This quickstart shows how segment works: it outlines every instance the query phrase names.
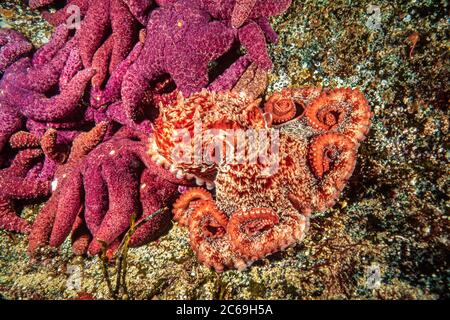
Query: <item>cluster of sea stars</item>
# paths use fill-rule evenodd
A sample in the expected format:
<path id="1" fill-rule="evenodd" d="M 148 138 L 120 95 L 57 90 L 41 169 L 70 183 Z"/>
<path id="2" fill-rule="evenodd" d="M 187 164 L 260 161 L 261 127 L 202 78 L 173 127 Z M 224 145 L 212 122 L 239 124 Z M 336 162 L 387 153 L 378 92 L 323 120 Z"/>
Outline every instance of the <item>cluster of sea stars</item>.
<path id="1" fill-rule="evenodd" d="M 138 227 L 130 239 L 130 247 L 139 246 L 157 238 L 170 224 L 170 210 L 163 210 L 159 215 L 151 216 L 158 210 L 168 205 L 178 190 L 178 185 L 185 183 L 175 178 L 171 173 L 154 164 L 146 154 L 146 144 L 147 136 L 138 131 L 123 127 L 112 138 L 102 143 L 107 128 L 105 123 L 100 123 L 88 133 L 82 134 L 76 138 L 67 162 L 58 168 L 53 185 L 53 193 L 34 223 L 30 234 L 29 253 L 34 256 L 42 246 L 59 247 L 70 234 L 74 254 L 86 254 L 94 255 L 101 252 L 103 246 L 113 252 L 121 243 L 123 235 L 130 226 L 132 216 L 135 215 Z"/>
<path id="2" fill-rule="evenodd" d="M 266 39 L 248 37 L 242 41 L 237 28 L 269 17 L 285 10 L 291 1 L 287 1 L 276 5 L 264 5 L 267 1 L 257 1 L 250 6 L 244 1 L 196 1 L 104 0 L 100 1 L 78 0 L 61 1 L 47 0 L 30 0 L 31 8 L 39 8 L 54 4 L 64 7 L 56 12 L 43 11 L 44 17 L 57 27 L 48 44 L 33 52 L 33 47 L 21 33 L 8 29 L 0 29 L 0 168 L 3 168 L 2 185 L 11 185 L 11 190 L 20 188 L 25 196 L 3 193 L 3 225 L 16 225 L 12 201 L 43 196 L 44 192 L 36 192 L 29 183 L 21 185 L 13 176 L 39 177 L 39 183 L 51 183 L 60 166 L 66 166 L 67 156 L 75 139 L 81 134 L 80 138 L 95 125 L 108 122 L 104 140 L 110 139 L 119 128 L 124 126 L 147 133 L 151 133 L 155 106 L 163 105 L 177 97 L 174 88 L 186 93 L 193 92 L 207 86 L 214 90 L 232 89 L 236 91 L 245 91 L 255 97 L 265 90 L 266 72 L 256 64 L 269 66 L 267 52 L 264 48 Z M 36 139 L 46 141 L 46 153 L 39 152 L 39 145 L 34 146 L 37 160 L 16 172 L 16 161 L 22 161 L 23 153 L 8 142 L 24 129 Z M 231 50 L 237 39 L 246 47 L 250 53 L 239 58 L 227 69 L 220 71 L 214 78 L 208 79 L 208 64 Z M 79 9 L 81 21 L 79 28 L 73 32 L 69 23 L 75 9 Z M 258 23 L 269 41 L 277 40 L 267 23 Z M 239 26 L 230 20 L 246 11 Z M 17 231 L 29 231 L 28 227 L 11 228 Z M 139 114 L 144 114 L 138 123 L 134 121 Z"/>
<path id="3" fill-rule="evenodd" d="M 267 72 L 272 66 L 266 42 L 277 42 L 277 37 L 267 18 L 283 13 L 289 6 L 292 0 L 97 0 L 30 0 L 30 7 L 39 8 L 55 3 L 63 7 L 55 12 L 44 11 L 43 16 L 57 27 L 49 42 L 31 55 L 32 46 L 23 36 L 12 30 L 0 29 L 0 157 L 0 228 L 29 234 L 29 253 L 34 256 L 45 246 L 58 247 L 70 236 L 74 253 L 95 255 L 107 248 L 111 254 L 120 245 L 134 220 L 137 227 L 129 240 L 129 246 L 138 246 L 155 239 L 170 226 L 171 217 L 189 228 L 191 245 L 201 262 L 219 271 L 229 268 L 243 269 L 258 259 L 301 241 L 305 235 L 311 212 L 323 210 L 333 205 L 353 171 L 359 142 L 363 140 L 369 128 L 371 114 L 364 96 L 356 90 L 287 89 L 271 96 L 262 107 L 260 97 L 267 86 Z M 228 134 L 232 131 L 242 132 L 247 129 L 263 131 L 266 137 L 278 137 L 278 142 L 258 142 L 255 150 L 265 150 L 268 154 L 254 162 L 225 162 L 218 158 L 217 145 L 225 152 L 231 151 L 238 138 Z M 44 197 L 52 194 L 32 225 L 15 215 L 15 207 L 20 201 Z M 178 161 L 191 149 L 189 137 L 208 132 L 198 146 L 205 161 Z M 68 27 L 75 7 L 80 14 L 81 24 L 75 32 Z M 204 185 L 214 193 L 195 187 L 179 195 L 179 186 L 189 186 Z M 244 146 L 243 153 L 250 154 L 250 146 Z M 241 47 L 246 49 L 245 55 L 235 50 Z M 187 138 L 180 143 L 179 131 Z M 167 210 L 173 204 L 173 213 Z"/>
<path id="4" fill-rule="evenodd" d="M 169 115 L 163 113 L 156 123 L 154 135 L 150 145 L 150 153 L 156 161 L 181 177 L 195 176 L 201 185 L 207 173 L 211 189 L 215 184 L 215 197 L 204 189 L 192 188 L 185 192 L 173 206 L 174 219 L 189 228 L 191 245 L 201 262 L 219 271 L 229 268 L 244 269 L 249 265 L 267 255 L 294 245 L 303 239 L 308 228 L 310 213 L 324 210 L 333 205 L 352 173 L 356 162 L 356 155 L 359 144 L 365 137 L 368 131 L 372 114 L 365 98 L 359 91 L 347 89 L 325 90 L 310 88 L 287 89 L 270 97 L 264 106 L 265 114 L 258 107 L 259 102 L 248 101 L 230 96 L 222 97 L 206 92 L 195 94 L 184 100 L 179 100 L 166 109 Z M 192 114 L 201 115 L 203 126 L 199 129 L 203 132 L 213 129 L 221 129 L 222 141 L 229 141 L 227 129 L 258 128 L 265 127 L 270 136 L 275 131 L 279 140 L 256 140 L 256 150 L 265 150 L 265 158 L 259 158 L 255 161 L 225 161 L 211 162 L 208 167 L 198 165 L 194 162 L 173 160 L 175 154 L 173 132 L 183 128 L 190 132 L 196 117 L 183 117 Z M 208 145 L 212 145 L 208 140 L 201 145 L 203 154 L 209 154 Z M 224 110 L 222 99 L 228 100 L 229 108 Z M 245 154 L 250 154 L 250 145 L 245 145 Z M 228 143 L 224 152 L 233 147 Z M 190 150 L 184 144 L 182 150 Z M 271 148 L 274 144 L 279 148 Z"/>

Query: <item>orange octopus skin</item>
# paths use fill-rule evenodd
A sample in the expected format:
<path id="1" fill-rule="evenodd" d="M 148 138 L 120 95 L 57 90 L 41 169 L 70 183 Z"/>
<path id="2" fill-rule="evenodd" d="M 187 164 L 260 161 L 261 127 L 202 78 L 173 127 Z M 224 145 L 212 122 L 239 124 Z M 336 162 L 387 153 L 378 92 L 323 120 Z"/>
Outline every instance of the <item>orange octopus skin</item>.
<path id="1" fill-rule="evenodd" d="M 275 93 L 266 103 L 264 109 L 266 113 L 270 113 L 272 116 L 273 123 L 277 124 L 281 123 L 286 122 L 294 118 L 297 112 L 296 105 L 292 99 L 283 99 L 283 95 L 279 93 Z"/>
<path id="2" fill-rule="evenodd" d="M 241 211 L 234 213 L 228 225 L 227 232 L 229 233 L 232 249 L 250 261 L 255 261 L 263 257 L 291 246 L 300 241 L 304 238 L 308 224 L 307 219 L 303 216 L 296 214 L 286 215 L 282 218 L 286 221 L 281 222 L 279 216 L 269 208 L 254 208 L 247 211 Z"/>
<path id="3" fill-rule="evenodd" d="M 309 88 L 288 88 L 268 99 L 265 105 L 265 111 L 271 113 L 276 127 L 271 129 L 279 131 L 279 149 L 277 153 L 269 152 L 268 158 L 277 160 L 277 168 L 269 174 L 262 174 L 267 167 L 265 163 L 221 163 L 214 167 L 217 173 L 214 177 L 215 189 L 215 197 L 207 196 L 205 191 L 196 190 L 193 194 L 202 193 L 203 201 L 189 201 L 189 192 L 178 204 L 179 216 L 190 214 L 189 225 L 191 245 L 202 263 L 219 271 L 229 268 L 244 269 L 257 260 L 302 241 L 309 227 L 309 220 L 311 213 L 325 210 L 334 204 L 354 170 L 359 144 L 368 133 L 372 115 L 366 99 L 358 90 L 344 89 L 326 90 Z M 288 106 L 295 105 L 296 113 L 292 119 L 277 123 L 274 107 L 279 101 Z M 214 113 L 214 109 L 219 107 L 212 105 L 208 112 Z M 256 121 L 255 128 L 261 124 Z"/>
<path id="4" fill-rule="evenodd" d="M 233 92 L 215 93 L 204 90 L 185 99 L 180 93 L 173 103 L 161 107 L 161 113 L 155 122 L 154 133 L 150 141 L 150 147 L 148 151 L 154 161 L 168 169 L 179 178 L 195 179 L 198 186 L 206 184 L 209 189 L 213 189 L 213 182 L 217 169 L 216 164 L 200 163 L 194 163 L 195 157 L 191 157 L 193 161 L 188 163 L 178 162 L 173 158 L 174 152 L 180 143 L 180 138 L 173 135 L 178 130 L 183 130 L 191 136 L 192 144 L 178 149 L 185 150 L 195 150 L 194 139 L 195 122 L 200 123 L 202 132 L 211 129 L 223 130 L 256 127 L 262 128 L 266 126 L 266 122 L 261 111 L 258 107 L 259 102 Z M 209 140 L 204 139 L 202 146 L 202 155 Z"/>
<path id="5" fill-rule="evenodd" d="M 235 268 L 241 270 L 247 268 L 247 263 L 241 258 L 232 252 L 229 239 L 226 231 L 226 227 L 228 218 L 216 207 L 213 201 L 202 201 L 192 214 L 189 225 L 190 237 L 190 242 L 193 249 L 196 253 L 199 261 L 221 273 L 226 268 Z"/>
<path id="6" fill-rule="evenodd" d="M 356 141 L 362 141 L 367 134 L 369 129 L 372 115 L 367 101 L 364 96 L 359 90 L 345 89 L 336 89 L 329 92 L 325 92 L 312 102 L 306 109 L 305 116 L 310 126 L 323 132 L 338 130 L 345 120 L 349 123 L 341 133 Z"/>
<path id="7" fill-rule="evenodd" d="M 192 207 L 192 202 L 203 201 L 209 201 L 207 200 L 213 201 L 211 194 L 202 188 L 191 188 L 188 190 L 179 197 L 173 205 L 173 210 L 172 210 L 174 217 L 172 218 L 180 224 L 184 226 L 188 226 L 189 218 L 188 210 L 191 205 Z"/>
<path id="8" fill-rule="evenodd" d="M 319 96 L 322 92 L 322 88 L 305 87 L 303 88 L 285 88 L 280 92 L 276 92 L 271 96 L 267 100 L 264 106 L 264 111 L 272 116 L 273 122 L 276 125 L 282 124 L 294 119 L 295 118 L 297 119 L 303 117 L 305 112 L 306 107 L 311 101 Z"/>

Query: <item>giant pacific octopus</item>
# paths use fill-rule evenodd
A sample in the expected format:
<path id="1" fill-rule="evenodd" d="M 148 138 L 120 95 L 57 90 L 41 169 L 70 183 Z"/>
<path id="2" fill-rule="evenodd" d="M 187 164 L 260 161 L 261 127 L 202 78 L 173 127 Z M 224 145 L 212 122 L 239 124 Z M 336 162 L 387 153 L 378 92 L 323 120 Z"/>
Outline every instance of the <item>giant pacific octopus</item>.
<path id="1" fill-rule="evenodd" d="M 154 138 L 151 142 L 149 151 L 155 161 L 175 172 L 179 177 L 203 174 L 207 174 L 210 184 L 215 184 L 215 196 L 202 188 L 192 188 L 185 192 L 173 206 L 174 219 L 189 228 L 191 245 L 201 262 L 217 271 L 227 268 L 243 269 L 265 256 L 294 245 L 304 238 L 309 224 L 309 218 L 312 212 L 320 212 L 333 205 L 352 174 L 356 161 L 358 146 L 368 133 L 372 115 L 366 99 L 360 91 L 348 89 L 325 90 L 312 88 L 284 89 L 271 96 L 264 105 L 265 114 L 256 107 L 259 101 L 238 100 L 232 99 L 235 110 L 247 110 L 246 106 L 251 105 L 252 118 L 256 120 L 252 125 L 257 128 L 266 127 L 268 132 L 279 131 L 279 140 L 270 141 L 271 145 L 278 142 L 279 150 L 266 146 L 267 142 L 259 142 L 259 147 L 266 151 L 268 159 L 277 160 L 275 168 L 272 162 L 261 161 L 238 163 L 217 162 L 206 167 L 187 163 L 179 164 L 170 157 L 178 141 L 173 135 L 175 129 L 185 128 L 191 133 L 193 122 L 187 115 L 196 114 L 203 120 L 203 131 L 213 128 L 245 128 L 249 123 L 241 120 L 250 118 L 243 113 L 233 113 L 223 109 L 224 103 L 211 103 L 220 98 L 205 92 L 178 101 L 167 108 L 156 122 Z M 202 144 L 202 150 L 208 147 Z"/>

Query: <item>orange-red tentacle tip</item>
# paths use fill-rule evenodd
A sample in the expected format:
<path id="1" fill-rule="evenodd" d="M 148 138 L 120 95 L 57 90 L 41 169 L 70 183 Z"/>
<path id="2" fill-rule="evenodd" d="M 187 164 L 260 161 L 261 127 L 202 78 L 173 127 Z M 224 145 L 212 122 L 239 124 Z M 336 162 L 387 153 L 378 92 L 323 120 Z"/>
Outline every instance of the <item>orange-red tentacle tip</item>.
<path id="1" fill-rule="evenodd" d="M 339 133 L 325 133 L 314 138 L 310 146 L 308 156 L 311 169 L 314 174 L 317 178 L 322 179 L 326 173 L 333 171 L 339 172 L 340 177 L 343 179 L 347 179 L 352 174 L 356 160 L 356 152 L 357 146 L 351 139 L 344 135 Z"/>
<path id="2" fill-rule="evenodd" d="M 265 104 L 264 111 L 272 115 L 272 123 L 278 124 L 286 122 L 294 118 L 297 112 L 295 103 L 292 98 L 288 97 L 283 93 L 274 93 L 268 100 Z"/>
<path id="3" fill-rule="evenodd" d="M 202 188 L 190 188 L 177 199 L 173 205 L 173 209 L 172 211 L 174 215 L 174 220 L 180 223 L 181 225 L 186 226 L 188 225 L 189 215 L 189 211 L 196 202 L 201 201 L 209 201 L 213 202 L 212 195 L 206 190 Z"/>
<path id="4" fill-rule="evenodd" d="M 234 251 L 245 257 L 255 260 L 259 259 L 270 253 L 274 252 L 275 236 L 273 233 L 273 227 L 279 223 L 279 217 L 273 210 L 266 208 L 254 208 L 247 211 L 238 211 L 232 215 L 228 224 L 227 231 L 229 234 L 232 247 Z"/>

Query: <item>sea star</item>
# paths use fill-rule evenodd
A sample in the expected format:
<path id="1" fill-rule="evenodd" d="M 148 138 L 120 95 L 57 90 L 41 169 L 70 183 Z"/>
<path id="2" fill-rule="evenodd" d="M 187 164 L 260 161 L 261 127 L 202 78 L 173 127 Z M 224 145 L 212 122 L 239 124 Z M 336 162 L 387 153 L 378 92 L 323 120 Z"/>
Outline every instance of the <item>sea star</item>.
<path id="1" fill-rule="evenodd" d="M 72 0 L 67 2 L 65 7 L 52 14 L 44 11 L 44 17 L 54 25 L 59 25 L 67 22 L 73 13 L 70 9 L 75 8 L 79 9 L 80 18 L 84 17 L 77 31 L 78 47 L 80 52 L 80 56 L 84 67 L 90 67 L 95 64 L 94 56 L 97 51 L 103 52 L 98 59 L 108 59 L 100 63 L 107 62 L 109 72 L 112 73 L 131 51 L 138 37 L 138 31 L 141 24 L 145 25 L 152 2 L 143 0 L 100 0 L 96 1 L 78 0 Z M 42 6 L 48 4 L 47 0 Z"/>
<path id="2" fill-rule="evenodd" d="M 187 95 L 207 86 L 208 82 L 208 63 L 218 58 L 230 49 L 234 39 L 234 32 L 218 21 L 213 21 L 207 12 L 185 0 L 180 0 L 170 5 L 161 7 L 153 11 L 149 19 L 146 32 L 146 40 L 141 53 L 136 61 L 128 70 L 123 81 L 122 92 L 122 98 L 129 118 L 136 119 L 139 115 L 138 104 L 142 99 L 149 84 L 165 74 L 170 74 L 180 91 Z"/>
<path id="3" fill-rule="evenodd" d="M 75 39 L 68 40 L 68 31 L 62 25 L 56 32 L 49 43 L 37 51 L 33 58 L 23 58 L 16 62 L 7 69 L 0 81 L 0 151 L 1 153 L 10 136 L 21 128 L 26 120 L 44 123 L 53 122 L 61 123 L 75 121 L 79 113 L 77 107 L 87 85 L 94 73 L 93 69 L 86 69 L 77 73 L 65 84 L 63 88 L 58 94 L 48 97 L 60 80 L 60 76 L 63 71 L 69 56 L 74 47 Z"/>
<path id="4" fill-rule="evenodd" d="M 11 29 L 1 28 L 0 31 L 0 73 L 3 73 L 7 68 L 10 65 L 14 62 L 19 58 L 30 52 L 33 48 L 32 44 L 20 33 L 16 31 Z"/>
<path id="5" fill-rule="evenodd" d="M 11 148 L 19 151 L 11 163 L 7 168 L 0 170 L 0 229 L 23 233 L 28 233 L 31 228 L 30 224 L 24 219 L 16 215 L 15 203 L 19 200 L 30 200 L 47 196 L 50 191 L 50 180 L 40 177 L 33 173 L 37 168 L 37 171 L 42 170 L 38 163 L 42 163 L 43 153 L 40 147 L 40 142 L 37 137 L 29 133 L 21 131 L 13 135 L 9 141 Z"/>
<path id="6" fill-rule="evenodd" d="M 94 149 L 82 160 L 70 164 L 70 173 L 66 168 L 63 173 L 66 177 L 61 178 L 61 173 L 57 173 L 58 185 L 50 200 L 38 216 L 31 233 L 29 252 L 33 255 L 39 247 L 48 244 L 53 247 L 58 247 L 72 233 L 73 251 L 77 254 L 88 252 L 91 256 L 99 253 L 105 244 L 112 251 L 118 246 L 125 231 L 129 228 L 132 215 L 136 213 L 138 227 L 130 240 L 130 246 L 139 246 L 157 238 L 170 224 L 170 211 L 165 211 L 153 217 L 153 213 L 167 204 L 177 192 L 177 185 L 184 182 L 153 163 L 145 153 L 147 136 L 125 127 L 111 138 Z"/>
<path id="7" fill-rule="evenodd" d="M 51 184 L 52 186 L 52 195 L 38 215 L 33 225 L 29 239 L 29 249 L 30 253 L 34 253 L 38 248 L 48 243 L 52 230 L 53 223 L 56 216 L 57 210 L 64 211 L 70 211 L 80 198 L 81 196 L 78 183 L 81 175 L 79 169 L 79 165 L 89 152 L 91 151 L 102 141 L 107 129 L 107 123 L 98 123 L 91 131 L 79 134 L 74 141 L 69 155 L 66 162 L 57 168 L 54 179 Z"/>
<path id="8" fill-rule="evenodd" d="M 266 126 L 276 119 L 277 126 L 259 132 L 259 139 L 248 140 L 243 153 L 247 158 L 228 159 L 208 166 L 208 174 L 216 188 L 215 199 L 206 190 L 195 188 L 184 193 L 174 205 L 174 217 L 180 223 L 189 227 L 191 244 L 200 261 L 218 271 L 228 268 L 244 269 L 255 261 L 267 255 L 294 245 L 303 239 L 308 228 L 310 213 L 322 211 L 333 205 L 352 173 L 356 160 L 356 154 L 359 144 L 367 135 L 372 114 L 365 98 L 358 90 L 343 89 L 325 90 L 310 88 L 296 89 L 287 89 L 270 97 L 265 106 L 266 111 L 275 112 L 271 117 L 265 117 L 258 108 L 253 108 L 255 123 L 247 123 L 247 128 L 261 128 L 261 118 L 268 119 Z M 190 132 L 191 122 L 181 115 L 190 115 L 192 107 L 189 98 L 179 102 L 170 109 L 170 115 L 162 113 L 163 123 L 157 120 L 154 135 L 156 140 L 150 142 L 150 154 L 163 165 L 173 166 L 180 171 L 179 176 L 198 171 L 199 164 L 186 162 L 181 167 L 169 157 L 181 142 L 169 139 L 175 129 L 185 129 Z M 208 99 L 192 96 L 197 112 L 207 119 L 209 114 L 219 114 L 223 104 L 210 105 Z M 235 121 L 231 113 L 224 113 L 229 116 L 216 121 L 203 121 L 202 132 L 214 128 L 229 128 Z M 200 148 L 208 155 L 212 140 L 207 140 Z M 257 158 L 252 158 L 252 150 L 262 151 Z M 290 113 L 289 117 L 280 116 L 280 111 Z M 290 107 L 295 108 L 295 112 L 290 112 Z M 189 146 L 193 141 L 185 140 Z M 186 150 L 186 142 L 181 145 Z M 168 147 L 172 150 L 169 154 Z"/>
<path id="9" fill-rule="evenodd" d="M 64 2 L 64 6 L 60 9 L 55 12 L 51 13 L 48 11 L 44 11 L 42 14 L 45 19 L 49 22 L 54 25 L 59 25 L 66 22 L 74 12 L 75 8 L 77 8 L 77 13 L 79 10 L 80 18 L 86 16 L 91 4 L 89 0 L 69 0 Z M 143 25 L 145 25 L 148 18 L 149 13 L 152 7 L 152 0 L 121 0 L 127 6 L 129 10 L 138 21 Z M 30 1 L 30 7 L 33 8 L 43 7 L 47 5 L 55 2 L 55 0 L 42 0 L 38 6 L 37 3 L 39 1 Z"/>
<path id="10" fill-rule="evenodd" d="M 203 7 L 215 18 L 225 22 L 229 26 L 234 29 L 238 30 L 237 37 L 240 43 L 246 48 L 251 59 L 261 68 L 268 70 L 272 68 L 272 63 L 268 53 L 266 41 L 273 43 L 277 42 L 278 36 L 272 28 L 268 19 L 272 16 L 279 15 L 288 9 L 292 1 L 288 0 L 273 1 L 269 0 L 198 0 Z"/>

